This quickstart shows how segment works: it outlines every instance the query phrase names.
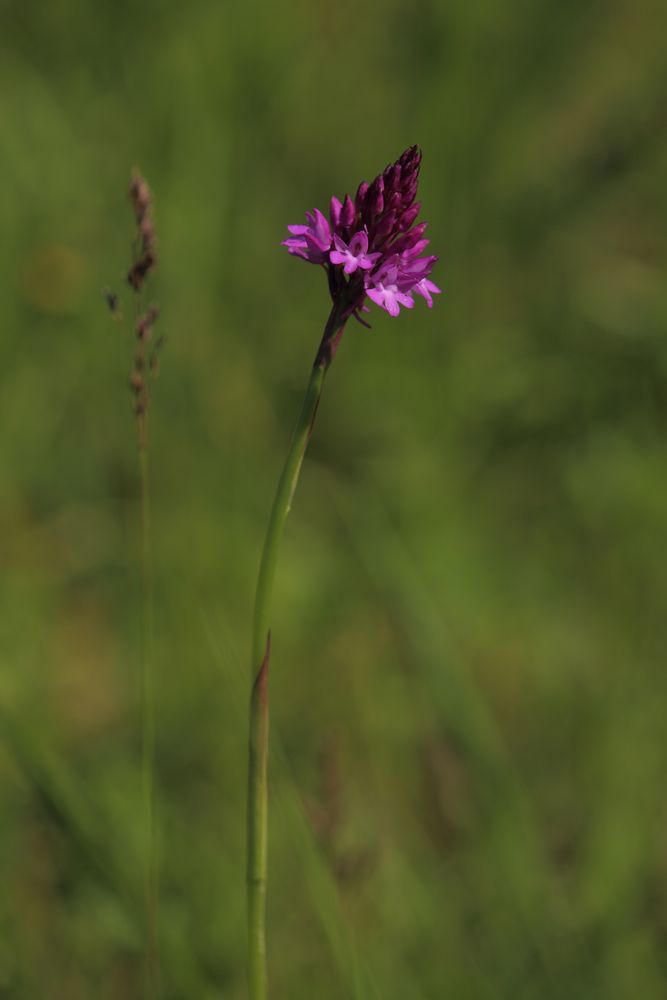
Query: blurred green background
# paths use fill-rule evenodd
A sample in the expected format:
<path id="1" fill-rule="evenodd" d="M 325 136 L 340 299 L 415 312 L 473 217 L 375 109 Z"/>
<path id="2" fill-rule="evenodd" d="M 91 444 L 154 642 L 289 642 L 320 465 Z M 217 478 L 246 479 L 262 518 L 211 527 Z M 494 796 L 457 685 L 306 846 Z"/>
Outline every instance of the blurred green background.
<path id="1" fill-rule="evenodd" d="M 666 699 L 667 495 L 667 39 L 664 4 L 647 0 L 368 3 L 61 0 L 51 3 L 0 2 L 0 711 L 0 998 L 141 998 L 138 530 L 136 444 L 127 380 L 133 343 L 106 312 L 100 289 L 122 290 L 134 230 L 126 192 L 131 166 L 138 164 L 154 189 L 161 262 L 148 291 L 162 306 L 159 331 L 169 337 L 151 405 L 164 998 L 244 998 L 245 730 L 252 591 L 272 494 L 328 306 L 325 277 L 281 249 L 286 224 L 372 177 L 414 141 L 424 148 L 421 193 L 443 296 L 393 320 L 374 308 L 372 332 L 351 323 L 332 369 L 284 545 L 274 612 L 269 939 L 273 997 L 294 1000 L 658 999 L 667 995 Z"/>

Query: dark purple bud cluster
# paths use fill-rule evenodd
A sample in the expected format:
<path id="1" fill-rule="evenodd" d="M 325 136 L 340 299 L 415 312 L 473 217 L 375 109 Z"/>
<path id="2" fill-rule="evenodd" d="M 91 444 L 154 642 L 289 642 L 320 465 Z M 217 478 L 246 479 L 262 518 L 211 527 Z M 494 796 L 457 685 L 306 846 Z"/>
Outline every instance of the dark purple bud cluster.
<path id="1" fill-rule="evenodd" d="M 368 234 L 370 249 L 386 252 L 391 245 L 394 250 L 400 236 L 410 229 L 418 215 L 421 207 L 420 203 L 415 203 L 422 155 L 418 146 L 412 146 L 392 165 L 387 166 L 382 174 L 378 175 L 370 185 L 365 182 L 359 185 L 355 199 L 355 213 L 353 224 L 356 229 L 365 227 Z M 412 243 L 404 238 L 401 242 L 401 250 L 415 243 L 419 237 L 419 233 Z M 427 227 L 423 224 L 421 232 Z"/>

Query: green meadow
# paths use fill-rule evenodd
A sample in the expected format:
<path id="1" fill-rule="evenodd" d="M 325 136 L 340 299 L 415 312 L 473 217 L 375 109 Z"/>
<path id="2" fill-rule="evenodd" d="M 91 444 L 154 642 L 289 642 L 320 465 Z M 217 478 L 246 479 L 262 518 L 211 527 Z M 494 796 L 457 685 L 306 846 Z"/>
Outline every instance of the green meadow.
<path id="1" fill-rule="evenodd" d="M 154 191 L 159 260 L 147 294 L 161 309 L 155 332 L 166 337 L 149 413 L 153 553 L 162 1000 L 244 1000 L 246 746 L 253 589 L 272 496 L 329 306 L 325 276 L 281 248 L 287 224 L 373 177 L 414 142 L 423 148 L 420 195 L 442 295 L 393 319 L 373 306 L 370 331 L 350 321 L 330 373 L 283 543 L 272 620 L 268 948 L 272 1000 L 655 1000 L 667 996 L 667 39 L 664 6 L 651 0 L 305 2 L 0 0 L 0 999 L 18 1000 L 143 1000 L 142 810 L 140 672 L 139 471 L 130 389 L 133 307 L 126 281 L 134 227 L 126 188 L 138 165 Z M 125 328 L 106 309 L 104 288 L 120 294 Z"/>

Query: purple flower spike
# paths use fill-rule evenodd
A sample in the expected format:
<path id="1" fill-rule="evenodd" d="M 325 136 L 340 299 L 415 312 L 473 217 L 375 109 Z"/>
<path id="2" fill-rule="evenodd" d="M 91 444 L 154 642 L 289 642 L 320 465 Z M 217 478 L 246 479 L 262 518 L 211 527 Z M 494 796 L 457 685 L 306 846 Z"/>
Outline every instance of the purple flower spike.
<path id="1" fill-rule="evenodd" d="M 424 237 L 427 223 L 417 223 L 421 203 L 415 201 L 422 155 L 418 146 L 411 146 L 370 183 L 362 181 L 353 200 L 348 194 L 342 201 L 333 196 L 330 203 L 330 223 L 318 209 L 306 214 L 307 224 L 287 226 L 291 236 L 283 242 L 289 252 L 310 262 L 323 265 L 327 271 L 330 291 L 340 321 L 368 310 L 365 304 L 367 298 L 394 317 L 402 308 L 413 308 L 415 293 L 424 298 L 429 308 L 434 304 L 432 296 L 441 290 L 428 278 L 437 257 L 425 254 L 430 241 Z"/>
<path id="2" fill-rule="evenodd" d="M 330 252 L 330 263 L 343 265 L 344 274 L 349 275 L 353 273 L 359 268 L 363 270 L 371 270 L 382 256 L 380 252 L 368 254 L 368 237 L 366 232 L 362 230 L 354 235 L 350 241 L 349 246 L 338 236 L 334 234 L 334 244 L 336 249 Z"/>

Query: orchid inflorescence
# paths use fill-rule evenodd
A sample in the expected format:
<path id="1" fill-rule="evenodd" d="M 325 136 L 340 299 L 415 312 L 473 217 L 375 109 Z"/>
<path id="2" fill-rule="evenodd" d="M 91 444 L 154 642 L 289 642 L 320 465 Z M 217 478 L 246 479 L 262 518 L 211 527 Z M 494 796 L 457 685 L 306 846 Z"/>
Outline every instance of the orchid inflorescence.
<path id="1" fill-rule="evenodd" d="M 331 297 L 343 316 L 354 316 L 362 322 L 358 312 L 369 312 L 365 302 L 367 296 L 392 316 L 399 315 L 400 307 L 413 308 L 413 293 L 420 294 L 431 308 L 433 294 L 441 291 L 429 278 L 436 256 L 421 256 L 430 241 L 424 238 L 427 223 L 415 224 L 421 207 L 415 200 L 422 152 L 416 145 L 407 149 L 393 165 L 389 165 L 371 184 L 362 181 L 353 200 L 348 194 L 342 203 L 336 196 L 331 198 L 329 220 L 318 208 L 306 213 L 307 225 L 288 225 L 290 237 L 283 242 L 290 253 L 327 269 Z"/>

